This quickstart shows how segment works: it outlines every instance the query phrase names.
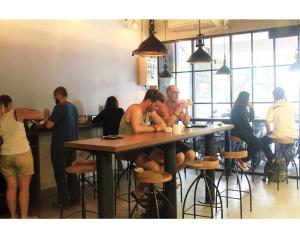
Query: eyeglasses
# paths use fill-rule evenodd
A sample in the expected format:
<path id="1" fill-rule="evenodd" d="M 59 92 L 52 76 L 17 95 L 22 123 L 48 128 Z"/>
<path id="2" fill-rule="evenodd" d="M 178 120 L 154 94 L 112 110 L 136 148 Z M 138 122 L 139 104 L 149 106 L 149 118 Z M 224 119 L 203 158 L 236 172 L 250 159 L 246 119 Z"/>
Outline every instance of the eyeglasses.
<path id="1" fill-rule="evenodd" d="M 178 91 L 171 91 L 168 93 L 175 94 L 180 94 L 180 92 Z"/>

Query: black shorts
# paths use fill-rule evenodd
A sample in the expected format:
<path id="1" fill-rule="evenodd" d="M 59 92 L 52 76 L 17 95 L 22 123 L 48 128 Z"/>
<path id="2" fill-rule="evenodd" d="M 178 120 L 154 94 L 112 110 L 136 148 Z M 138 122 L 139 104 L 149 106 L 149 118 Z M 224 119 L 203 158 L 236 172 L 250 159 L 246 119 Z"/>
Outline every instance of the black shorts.
<path id="1" fill-rule="evenodd" d="M 187 151 L 192 149 L 189 145 L 181 141 L 177 141 L 176 144 L 176 154 L 180 153 L 181 152 L 185 154 Z"/>

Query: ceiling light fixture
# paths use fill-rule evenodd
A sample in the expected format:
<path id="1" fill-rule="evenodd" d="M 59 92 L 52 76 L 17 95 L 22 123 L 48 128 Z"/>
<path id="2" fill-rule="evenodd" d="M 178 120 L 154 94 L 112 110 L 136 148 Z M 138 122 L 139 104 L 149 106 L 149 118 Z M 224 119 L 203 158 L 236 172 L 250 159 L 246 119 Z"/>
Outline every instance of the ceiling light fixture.
<path id="1" fill-rule="evenodd" d="M 154 20 L 149 20 L 149 37 L 141 43 L 137 49 L 132 52 L 132 55 L 145 56 L 154 57 L 158 57 L 167 55 L 168 53 L 166 46 L 154 36 L 155 32 L 155 29 Z"/>
<path id="2" fill-rule="evenodd" d="M 162 79 L 167 79 L 172 77 L 172 75 L 168 70 L 167 59 L 165 55 L 164 57 L 164 64 L 163 71 L 159 74 L 159 78 Z M 165 42 L 166 40 L 166 32 L 167 24 L 167 20 L 165 20 Z"/>
<path id="3" fill-rule="evenodd" d="M 229 67 L 227 67 L 226 62 L 226 56 L 225 41 L 225 35 L 224 38 L 224 44 L 223 42 L 224 50 L 224 55 L 223 64 L 221 68 L 219 68 L 219 69 L 216 73 L 216 74 L 221 75 L 226 75 L 231 74 L 231 71 Z"/>
<path id="4" fill-rule="evenodd" d="M 210 55 L 203 49 L 204 43 L 204 36 L 205 35 L 201 34 L 200 20 L 199 21 L 199 34 L 196 36 L 198 37 L 196 47 L 198 47 L 198 48 L 190 57 L 187 61 L 187 62 L 192 63 L 211 63 L 212 61 L 212 59 Z"/>

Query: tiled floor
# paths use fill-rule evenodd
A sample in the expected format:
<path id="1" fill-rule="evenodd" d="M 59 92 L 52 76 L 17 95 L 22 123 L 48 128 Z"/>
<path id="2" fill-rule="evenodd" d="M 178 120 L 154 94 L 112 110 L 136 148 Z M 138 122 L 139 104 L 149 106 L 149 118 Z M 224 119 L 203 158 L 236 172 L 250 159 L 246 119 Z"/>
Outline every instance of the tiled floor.
<path id="1" fill-rule="evenodd" d="M 280 183 L 280 190 L 277 192 L 276 183 L 271 183 L 268 185 L 260 180 L 262 176 L 255 176 L 255 181 L 252 185 L 253 197 L 253 209 L 250 213 L 249 206 L 249 196 L 246 196 L 243 201 L 243 217 L 250 219 L 282 218 L 300 218 L 300 190 L 297 190 L 296 185 L 296 179 L 289 179 L 289 184 L 284 183 Z M 52 203 L 55 201 L 56 197 L 54 193 L 45 193 L 41 196 L 43 197 L 41 209 L 32 209 L 31 214 L 36 215 L 40 218 L 59 218 L 59 210 L 52 208 Z M 226 208 L 225 200 L 223 200 L 224 210 L 224 218 L 229 219 L 239 219 L 239 202 L 236 200 L 229 200 L 229 207 Z M 97 210 L 97 202 L 93 198 L 93 193 L 91 188 L 87 186 L 86 190 L 87 192 L 86 197 L 87 209 L 95 211 Z M 187 170 L 187 178 L 185 179 L 182 172 L 183 182 L 183 195 L 185 195 L 187 189 L 196 176 L 195 170 Z M 117 218 L 127 218 L 127 203 L 118 199 L 117 206 Z M 177 191 L 178 209 L 177 208 L 178 218 L 182 218 L 181 212 L 182 208 L 182 204 L 180 201 L 180 190 Z M 65 211 L 65 215 L 68 215 L 80 209 L 80 206 L 76 206 Z M 133 216 L 136 218 L 140 218 L 142 211 L 141 209 Z M 96 214 L 92 213 L 88 213 L 87 218 L 96 218 Z M 81 214 L 79 213 L 72 216 L 71 218 L 80 218 Z M 222 180 L 220 190 L 224 189 L 224 179 Z M 203 193 L 203 182 L 199 185 L 201 189 L 200 194 Z M 232 178 L 231 183 L 236 185 L 236 179 Z M 244 186 L 246 186 L 246 180 L 244 177 L 242 180 Z M 126 180 L 124 179 L 121 186 L 126 186 Z M 216 179 L 220 174 L 220 172 L 216 172 Z M 220 214 L 218 214 L 216 218 L 220 218 Z M 191 218 L 189 215 L 184 218 Z M 187 202 L 191 204 L 191 199 Z"/>

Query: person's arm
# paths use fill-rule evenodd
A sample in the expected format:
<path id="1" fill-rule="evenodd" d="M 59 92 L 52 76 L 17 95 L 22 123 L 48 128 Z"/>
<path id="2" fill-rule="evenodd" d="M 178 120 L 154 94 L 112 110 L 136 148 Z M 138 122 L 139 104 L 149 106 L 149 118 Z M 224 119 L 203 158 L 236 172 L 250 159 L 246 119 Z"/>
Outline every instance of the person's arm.
<path id="1" fill-rule="evenodd" d="M 130 108 L 129 113 L 127 110 L 128 115 L 130 115 L 130 122 L 132 126 L 133 132 L 133 133 L 138 134 L 136 133 L 154 132 L 156 131 L 156 127 L 154 126 L 141 125 L 141 121 L 142 113 L 140 109 L 138 107 L 134 106 Z"/>
<path id="2" fill-rule="evenodd" d="M 45 120 L 45 125 L 47 129 L 50 129 L 54 127 L 55 123 L 57 123 L 59 121 L 61 114 L 61 110 L 59 106 L 57 104 L 54 108 L 52 113 L 50 117 L 49 116 L 50 113 L 48 109 L 46 109 L 44 110 Z M 48 117 L 50 118 L 47 118 Z"/>
<path id="3" fill-rule="evenodd" d="M 171 127 L 176 123 L 177 119 L 177 118 L 181 118 L 184 124 L 185 124 L 185 123 L 184 119 L 185 120 L 186 115 L 185 112 L 183 117 L 182 114 L 182 113 L 185 107 L 186 107 L 184 103 L 179 103 L 175 110 L 174 110 L 173 114 L 171 114 L 170 113 L 169 118 L 168 120 L 164 120 L 166 121 L 166 125 L 169 127 Z M 189 113 L 188 115 L 188 119 L 191 119 L 189 117 Z M 188 121 L 187 123 L 189 123 L 189 120 Z"/>
<path id="4" fill-rule="evenodd" d="M 20 108 L 22 109 L 18 109 L 14 110 L 16 111 L 17 120 L 20 122 L 23 122 L 24 119 L 35 120 L 40 120 L 44 119 L 44 116 L 42 112 L 41 111 L 33 110 L 34 109 Z"/>
<path id="5" fill-rule="evenodd" d="M 103 123 L 104 111 L 101 111 L 92 121 L 92 123 L 97 124 L 103 125 Z"/>
<path id="6" fill-rule="evenodd" d="M 271 134 L 272 132 L 270 125 L 271 122 L 272 124 L 274 116 L 274 111 L 273 106 L 269 108 L 265 121 L 266 131 L 267 129 L 267 134 Z"/>
<path id="7" fill-rule="evenodd" d="M 246 107 L 240 107 L 238 111 L 240 113 L 239 115 L 239 119 L 238 123 L 239 122 L 241 127 L 245 127 L 243 128 L 246 129 L 250 131 L 252 131 L 252 129 L 249 123 L 248 116 L 249 118 L 249 114 Z"/>
<path id="8" fill-rule="evenodd" d="M 164 127 L 166 127 L 166 124 L 162 118 L 154 111 L 153 111 L 150 116 L 150 117 L 154 123 L 155 131 L 159 131 L 164 130 Z"/>
<path id="9" fill-rule="evenodd" d="M 249 102 L 249 107 L 248 105 L 249 109 L 249 121 L 253 121 L 255 117 L 255 113 L 253 108 L 251 104 Z"/>
<path id="10" fill-rule="evenodd" d="M 190 121 L 190 118 L 188 106 L 187 108 L 186 106 L 184 114 L 182 115 L 181 120 L 185 126 L 189 125 Z"/>

